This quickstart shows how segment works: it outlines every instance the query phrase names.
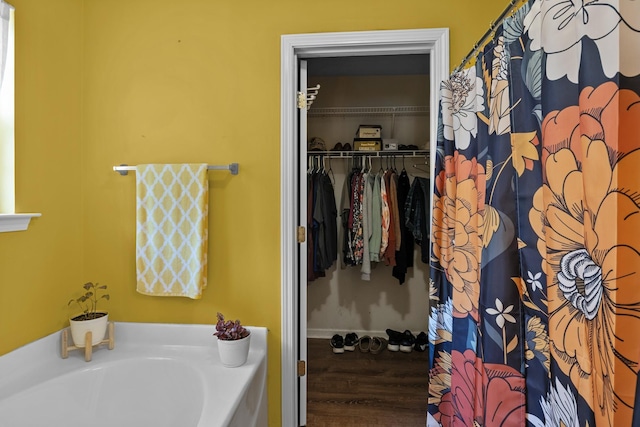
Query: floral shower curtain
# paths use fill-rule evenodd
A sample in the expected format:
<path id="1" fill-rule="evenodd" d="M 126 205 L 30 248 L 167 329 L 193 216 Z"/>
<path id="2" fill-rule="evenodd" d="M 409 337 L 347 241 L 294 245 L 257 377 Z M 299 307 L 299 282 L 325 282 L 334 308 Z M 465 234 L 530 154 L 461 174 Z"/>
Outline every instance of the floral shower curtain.
<path id="1" fill-rule="evenodd" d="M 640 359 L 640 2 L 636 0 L 603 1 L 531 0 L 506 19 L 471 68 L 454 74 L 441 85 L 441 105 L 433 204 L 431 289 L 429 426 L 582 426 L 603 427 L 640 425 L 640 396 L 638 374 Z"/>

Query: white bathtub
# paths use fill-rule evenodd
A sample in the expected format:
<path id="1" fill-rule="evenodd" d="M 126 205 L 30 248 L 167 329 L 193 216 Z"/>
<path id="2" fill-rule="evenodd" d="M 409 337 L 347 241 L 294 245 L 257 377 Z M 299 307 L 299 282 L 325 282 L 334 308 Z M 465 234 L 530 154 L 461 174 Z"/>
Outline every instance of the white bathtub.
<path id="1" fill-rule="evenodd" d="M 212 325 L 196 325 L 115 323 L 115 349 L 109 350 L 103 345 L 93 353 L 92 361 L 85 363 L 83 352 L 71 351 L 67 360 L 60 357 L 60 331 L 0 357 L 0 426 L 7 427 L 210 427 L 219 426 L 258 427 L 267 426 L 266 374 L 267 370 L 266 329 L 251 327 L 251 347 L 247 363 L 239 368 L 223 368 L 218 355 Z"/>

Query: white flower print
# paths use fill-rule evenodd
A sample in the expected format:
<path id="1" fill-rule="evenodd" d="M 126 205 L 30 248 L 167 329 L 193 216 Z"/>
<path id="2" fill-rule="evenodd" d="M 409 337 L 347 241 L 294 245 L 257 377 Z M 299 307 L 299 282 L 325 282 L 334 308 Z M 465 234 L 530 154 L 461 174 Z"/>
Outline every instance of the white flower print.
<path id="1" fill-rule="evenodd" d="M 442 427 L 442 425 L 429 413 L 427 413 L 427 427 Z"/>
<path id="2" fill-rule="evenodd" d="M 532 414 L 527 414 L 527 418 L 533 426 L 538 427 L 564 426 L 569 427 L 579 427 L 576 398 L 567 385 L 566 389 L 560 382 L 558 378 L 555 378 L 555 386 L 552 384 L 547 395 L 547 399 L 541 398 L 540 405 L 544 414 L 544 422 L 536 416 Z"/>
<path id="3" fill-rule="evenodd" d="M 499 36 L 496 41 L 493 51 L 494 57 L 492 61 L 491 76 L 491 89 L 489 99 L 489 134 L 503 135 L 511 132 L 511 117 L 510 113 L 513 108 L 511 104 L 508 75 L 510 57 L 508 49 L 505 48 L 503 36 Z"/>
<path id="4" fill-rule="evenodd" d="M 530 284 L 534 292 L 538 289 L 542 290 L 542 283 L 538 280 L 541 278 L 542 274 L 541 272 L 536 273 L 535 275 L 533 274 L 529 271 L 527 271 L 528 277 L 529 278 L 525 281 L 529 284 Z"/>
<path id="5" fill-rule="evenodd" d="M 437 344 L 446 341 L 452 341 L 453 321 L 453 307 L 451 298 L 448 298 L 444 304 L 439 304 L 435 307 L 431 307 L 431 313 L 429 321 L 429 341 L 433 344 Z"/>
<path id="6" fill-rule="evenodd" d="M 617 72 L 630 77 L 640 74 L 640 55 L 625 53 L 638 51 L 640 44 L 640 2 L 632 0 L 536 0 L 524 20 L 525 29 L 531 40 L 531 50 L 536 51 L 541 49 L 547 54 L 546 69 L 547 77 L 551 80 L 557 80 L 565 76 L 573 83 L 578 83 L 583 36 L 593 40 L 598 49 L 604 74 L 611 79 Z"/>
<path id="7" fill-rule="evenodd" d="M 484 111 L 484 92 L 482 79 L 476 76 L 476 68 L 472 67 L 453 74 L 448 80 L 443 81 L 441 85 L 441 97 L 443 132 L 446 139 L 454 141 L 457 149 L 463 150 L 469 147 L 471 136 L 477 136 L 477 112 Z"/>
<path id="8" fill-rule="evenodd" d="M 561 270 L 557 275 L 559 289 L 562 291 L 564 297 L 576 308 L 581 311 L 587 320 L 593 320 L 598 314 L 599 308 L 603 298 L 604 290 L 602 269 L 592 260 L 588 251 L 584 249 L 579 249 L 568 253 L 563 256 L 560 264 Z M 582 283 L 581 288 L 577 283 Z"/>
<path id="9" fill-rule="evenodd" d="M 504 328 L 505 321 L 512 323 L 516 323 L 516 319 L 509 313 L 513 310 L 514 306 L 510 305 L 505 308 L 502 302 L 496 297 L 496 309 L 491 308 L 487 308 L 486 312 L 491 315 L 497 315 L 496 319 L 496 323 L 501 329 Z"/>

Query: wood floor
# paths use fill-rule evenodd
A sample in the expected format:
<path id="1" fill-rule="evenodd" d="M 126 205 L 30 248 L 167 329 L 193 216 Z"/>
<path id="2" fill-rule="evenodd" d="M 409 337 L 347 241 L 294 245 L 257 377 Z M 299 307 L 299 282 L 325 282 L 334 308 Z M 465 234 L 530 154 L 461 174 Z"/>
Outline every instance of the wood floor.
<path id="1" fill-rule="evenodd" d="M 425 427 L 428 391 L 428 352 L 418 352 L 404 353 L 385 350 L 376 355 L 359 351 L 334 354 L 327 339 L 309 339 L 308 343 L 307 414 L 307 427 L 356 427 L 360 426 L 373 427 L 381 426 L 389 427 L 398 426 L 403 427 Z"/>

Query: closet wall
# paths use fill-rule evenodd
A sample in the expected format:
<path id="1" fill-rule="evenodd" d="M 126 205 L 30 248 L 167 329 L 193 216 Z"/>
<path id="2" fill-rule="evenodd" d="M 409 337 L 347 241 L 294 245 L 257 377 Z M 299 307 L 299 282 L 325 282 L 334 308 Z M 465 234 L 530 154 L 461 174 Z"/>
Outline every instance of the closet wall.
<path id="1" fill-rule="evenodd" d="M 381 152 L 379 157 L 371 157 L 374 172 L 394 165 L 399 173 L 404 167 L 412 180 L 416 176 L 428 178 L 429 117 L 428 112 L 429 88 L 428 55 L 406 55 L 390 57 L 319 58 L 308 61 L 309 87 L 320 84 L 321 88 L 308 113 L 308 138 L 319 137 L 325 141 L 326 149 L 330 150 L 338 143 L 352 143 L 359 124 L 373 124 L 382 126 L 382 138 L 395 138 L 399 144 L 417 146 L 418 150 L 404 156 L 386 157 L 387 152 Z M 406 280 L 402 285 L 392 275 L 392 267 L 379 263 L 371 268 L 371 281 L 361 280 L 360 266 L 341 266 L 339 261 L 326 271 L 326 277 L 316 279 L 308 284 L 308 337 L 329 338 L 335 333 L 357 332 L 385 336 L 385 328 L 400 330 L 410 329 L 415 333 L 427 330 L 429 296 L 428 291 L 429 267 L 421 259 L 420 247 L 415 245 L 414 266 L 408 270 Z M 346 176 L 356 160 L 344 152 L 342 157 L 324 157 L 325 168 L 331 169 L 334 181 L 334 192 L 339 211 L 343 186 Z M 342 256 L 340 238 L 338 258 Z"/>

